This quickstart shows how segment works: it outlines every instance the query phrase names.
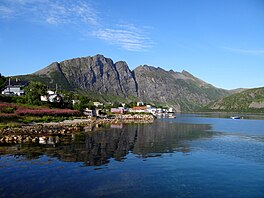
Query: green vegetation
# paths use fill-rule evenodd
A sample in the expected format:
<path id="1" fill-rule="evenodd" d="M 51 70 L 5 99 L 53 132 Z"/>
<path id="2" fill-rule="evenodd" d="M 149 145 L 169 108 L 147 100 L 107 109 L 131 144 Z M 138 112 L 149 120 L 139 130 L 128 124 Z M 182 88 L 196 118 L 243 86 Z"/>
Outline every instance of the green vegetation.
<path id="1" fill-rule="evenodd" d="M 144 72 L 140 71 L 138 78 L 143 82 L 137 93 L 133 96 L 124 94 L 122 91 L 108 91 L 112 88 L 102 84 L 107 91 L 95 91 L 102 90 L 99 84 L 94 91 L 91 87 L 89 91 L 82 89 L 85 84 L 74 84 L 80 81 L 71 80 L 67 79 L 72 72 L 78 69 L 75 62 L 72 67 L 68 67 L 64 74 L 56 63 L 50 66 L 37 75 L 33 75 L 16 76 L 16 78 L 23 80 L 30 80 L 29 86 L 25 88 L 26 96 L 14 97 L 0 96 L 0 101 L 18 104 L 24 104 L 30 106 L 34 105 L 43 106 L 47 108 L 65 108 L 74 109 L 79 111 L 83 111 L 87 108 L 94 110 L 95 108 L 93 102 L 96 101 L 103 103 L 105 105 L 97 108 L 102 108 L 104 113 L 108 113 L 112 107 L 119 107 L 121 103 L 125 103 L 127 108 L 136 106 L 135 101 L 143 100 L 144 103 L 152 103 L 152 106 L 172 107 L 183 112 L 204 111 L 225 111 L 248 112 L 264 112 L 263 104 L 264 102 L 264 88 L 248 90 L 237 94 L 234 94 L 216 102 L 211 103 L 205 107 L 202 106 L 209 102 L 225 96 L 231 94 L 231 92 L 223 89 L 218 89 L 187 73 L 178 74 L 183 76 L 177 77 L 178 73 L 171 71 L 166 71 L 160 68 L 148 67 L 147 65 Z M 59 93 L 63 95 L 62 100 L 55 102 L 44 102 L 40 101 L 40 96 L 45 96 L 48 90 L 55 90 L 58 84 Z M 10 108 L 5 108 L 2 113 L 9 114 L 9 116 L 17 110 Z M 0 89 L 6 78 L 0 75 Z M 74 99 L 76 103 L 71 103 Z M 141 99 L 137 98 L 138 94 Z"/>
<path id="2" fill-rule="evenodd" d="M 41 117 L 37 116 L 28 116 L 20 118 L 17 121 L 24 124 L 33 123 L 33 122 L 40 123 L 56 122 L 60 122 L 63 121 L 67 119 L 68 120 L 73 118 L 69 117 L 59 116 L 54 117 L 56 116 L 45 116 Z"/>
<path id="3" fill-rule="evenodd" d="M 3 91 L 1 90 L 5 87 L 6 79 L 6 78 L 0 74 L 0 91 Z"/>
<path id="4" fill-rule="evenodd" d="M 27 104 L 35 105 L 39 105 L 41 104 L 40 97 L 46 95 L 47 93 L 47 89 L 45 85 L 39 82 L 37 82 L 31 81 L 29 85 L 26 87 L 25 88 L 26 95 L 25 98 Z"/>
<path id="5" fill-rule="evenodd" d="M 0 102 L 0 123 L 1 127 L 7 126 L 11 124 L 26 124 L 34 122 L 57 122 L 62 121 L 66 119 L 70 119 L 74 117 L 79 116 L 81 115 L 79 111 L 75 110 L 67 109 L 51 109 L 47 107 L 40 106 L 26 105 L 19 105 L 12 103 L 6 103 Z"/>
<path id="6" fill-rule="evenodd" d="M 202 109 L 204 111 L 215 111 L 236 112 L 247 112 L 264 113 L 264 87 L 260 88 L 250 89 L 232 95 L 224 98 L 215 102 L 211 103 Z"/>
<path id="7" fill-rule="evenodd" d="M 59 85 L 61 89 L 68 91 L 72 91 L 73 89 L 72 87 L 67 80 L 62 74 L 57 71 L 55 71 L 50 73 L 50 77 L 49 77 L 45 75 L 36 75 L 32 74 L 26 75 L 22 75 L 14 76 L 14 78 L 17 78 L 21 80 L 27 80 L 31 82 L 38 82 L 43 84 L 51 89 L 55 89 L 57 83 Z"/>
<path id="8" fill-rule="evenodd" d="M 63 74 L 63 73 L 56 71 L 52 72 L 51 71 L 50 75 L 52 79 L 54 79 L 55 82 L 53 82 L 53 85 L 57 83 L 59 85 L 60 85 L 62 89 L 67 90 L 72 90 L 72 86 L 70 85 L 68 81 Z"/>

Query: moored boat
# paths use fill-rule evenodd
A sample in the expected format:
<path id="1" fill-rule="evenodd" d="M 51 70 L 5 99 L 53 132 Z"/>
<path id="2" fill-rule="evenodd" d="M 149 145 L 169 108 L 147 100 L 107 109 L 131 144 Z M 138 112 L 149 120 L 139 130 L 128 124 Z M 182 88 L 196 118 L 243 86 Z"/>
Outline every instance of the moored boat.
<path id="1" fill-rule="evenodd" d="M 232 116 L 229 118 L 234 119 L 241 119 L 241 117 L 239 116 Z"/>

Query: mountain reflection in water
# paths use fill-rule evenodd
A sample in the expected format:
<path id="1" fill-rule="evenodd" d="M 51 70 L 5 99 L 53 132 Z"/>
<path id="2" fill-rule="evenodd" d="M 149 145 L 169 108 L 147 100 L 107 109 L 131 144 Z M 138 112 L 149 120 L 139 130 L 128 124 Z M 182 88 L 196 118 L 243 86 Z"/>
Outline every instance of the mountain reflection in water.
<path id="1" fill-rule="evenodd" d="M 119 161 L 124 160 L 126 155 L 131 152 L 143 158 L 159 156 L 163 153 L 181 152 L 186 153 L 190 152 L 189 141 L 204 138 L 208 138 L 212 137 L 214 133 L 210 130 L 212 126 L 205 124 L 194 124 L 170 123 L 170 124 L 156 120 L 153 124 L 139 124 L 121 125 L 104 128 L 94 131 L 88 131 L 84 130 L 77 134 L 48 137 L 44 140 L 39 141 L 38 143 L 9 145 L 10 144 L 0 145 L 0 155 L 10 154 L 16 156 L 22 157 L 26 160 L 38 158 L 42 155 L 46 155 L 50 157 L 55 157 L 64 162 L 83 162 L 85 166 L 98 166 L 109 163 L 109 159 L 113 158 Z"/>

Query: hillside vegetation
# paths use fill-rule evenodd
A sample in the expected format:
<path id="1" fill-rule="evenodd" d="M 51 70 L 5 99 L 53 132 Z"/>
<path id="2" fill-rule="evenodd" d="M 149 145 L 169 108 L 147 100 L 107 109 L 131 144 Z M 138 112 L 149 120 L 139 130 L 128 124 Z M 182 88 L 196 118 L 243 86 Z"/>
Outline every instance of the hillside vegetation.
<path id="1" fill-rule="evenodd" d="M 259 88 L 249 89 L 223 98 L 206 106 L 203 110 L 216 111 L 239 112 L 255 112 L 264 113 L 264 87 Z"/>

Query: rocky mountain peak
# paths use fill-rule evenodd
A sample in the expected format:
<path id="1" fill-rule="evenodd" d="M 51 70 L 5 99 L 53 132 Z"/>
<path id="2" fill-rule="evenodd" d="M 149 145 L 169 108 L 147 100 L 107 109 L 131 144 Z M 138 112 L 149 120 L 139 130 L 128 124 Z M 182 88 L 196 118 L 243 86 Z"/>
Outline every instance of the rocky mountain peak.
<path id="1" fill-rule="evenodd" d="M 54 62 L 52 63 L 48 66 L 32 74 L 37 75 L 48 75 L 53 72 L 60 71 L 61 67 L 60 69 L 60 66 L 58 62 Z"/>
<path id="2" fill-rule="evenodd" d="M 115 63 L 109 58 L 104 57 L 103 55 L 97 54 L 98 55 L 71 59 L 63 61 L 59 63 L 55 62 L 51 64 L 47 67 L 33 74 L 34 75 L 45 76 L 51 79 L 51 82 L 62 83 L 61 86 L 66 85 L 74 89 L 79 89 L 92 93 L 116 96 L 127 99 L 132 98 L 137 98 L 144 101 L 161 104 L 167 104 L 174 107 L 174 109 L 178 111 L 185 110 L 191 110 L 202 105 L 207 104 L 211 101 L 220 97 L 228 94 L 227 90 L 218 89 L 193 76 L 193 75 L 184 70 L 181 72 L 176 72 L 172 70 L 168 71 L 161 68 L 147 65 L 141 65 L 131 71 L 125 61 L 119 61 Z"/>

